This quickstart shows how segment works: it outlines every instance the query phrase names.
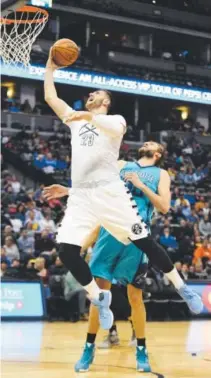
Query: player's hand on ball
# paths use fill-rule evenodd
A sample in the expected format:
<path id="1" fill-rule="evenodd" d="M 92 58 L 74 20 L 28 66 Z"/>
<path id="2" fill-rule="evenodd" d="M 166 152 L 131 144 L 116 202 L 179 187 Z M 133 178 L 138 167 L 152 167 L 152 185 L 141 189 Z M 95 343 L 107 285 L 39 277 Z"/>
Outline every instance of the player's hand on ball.
<path id="1" fill-rule="evenodd" d="M 43 192 L 45 200 L 50 200 L 54 199 L 61 198 L 68 195 L 69 193 L 67 188 L 63 186 L 58 184 L 55 184 L 48 187 L 45 187 Z"/>
<path id="2" fill-rule="evenodd" d="M 139 177 L 137 173 L 131 172 L 127 173 L 126 172 L 124 179 L 125 181 L 129 181 L 130 182 L 136 187 L 140 188 L 142 184 L 142 182 L 141 182 Z"/>
<path id="3" fill-rule="evenodd" d="M 46 65 L 46 68 L 48 68 L 54 71 L 55 70 L 62 67 L 57 66 L 54 62 L 52 56 L 52 48 L 50 48 L 49 55 Z"/>
<path id="4" fill-rule="evenodd" d="M 87 111 L 75 111 L 68 117 L 68 121 L 73 121 L 86 120 L 87 122 L 91 122 L 93 117 L 92 113 L 91 113 Z"/>

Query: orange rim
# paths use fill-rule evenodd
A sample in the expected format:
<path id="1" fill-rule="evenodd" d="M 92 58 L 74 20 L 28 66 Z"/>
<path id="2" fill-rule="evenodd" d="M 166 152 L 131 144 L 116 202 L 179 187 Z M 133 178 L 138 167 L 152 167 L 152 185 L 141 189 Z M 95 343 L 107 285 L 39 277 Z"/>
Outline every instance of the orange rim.
<path id="1" fill-rule="evenodd" d="M 30 6 L 24 6 L 22 7 L 17 9 L 15 12 L 24 12 L 33 13 L 35 14 L 39 12 L 43 15 L 43 18 L 31 20 L 25 20 L 9 19 L 2 17 L 0 19 L 0 23 L 9 25 L 18 23 L 19 24 L 36 24 L 41 23 L 47 21 L 49 16 L 47 11 L 44 9 L 36 7 Z"/>

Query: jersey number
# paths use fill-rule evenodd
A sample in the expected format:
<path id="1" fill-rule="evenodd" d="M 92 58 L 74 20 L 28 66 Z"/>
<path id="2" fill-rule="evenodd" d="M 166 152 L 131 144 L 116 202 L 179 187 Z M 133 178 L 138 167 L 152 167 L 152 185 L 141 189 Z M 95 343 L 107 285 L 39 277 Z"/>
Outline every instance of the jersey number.
<path id="1" fill-rule="evenodd" d="M 90 134 L 92 135 L 83 135 L 81 139 L 81 145 L 86 146 L 92 146 L 94 142 L 94 134 Z"/>

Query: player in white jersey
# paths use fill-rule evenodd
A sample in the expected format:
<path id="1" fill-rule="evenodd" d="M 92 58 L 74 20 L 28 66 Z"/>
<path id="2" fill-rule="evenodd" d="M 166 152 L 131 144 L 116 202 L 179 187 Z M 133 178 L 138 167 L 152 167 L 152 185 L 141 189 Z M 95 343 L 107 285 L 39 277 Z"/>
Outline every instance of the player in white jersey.
<path id="1" fill-rule="evenodd" d="M 148 256 L 151 262 L 166 273 L 172 273 L 172 277 L 176 276 L 175 280 L 182 280 L 176 273 L 170 260 L 164 249 L 156 244 L 148 233 L 148 229 L 136 209 L 137 207 L 130 192 L 119 177 L 117 160 L 119 155 L 119 150 L 123 136 L 126 130 L 126 123 L 123 117 L 119 115 L 107 115 L 111 102 L 111 96 L 109 92 L 102 90 L 95 91 L 89 95 L 86 105 L 87 111 L 75 111 L 62 100 L 57 95 L 53 80 L 53 71 L 58 68 L 53 62 L 50 53 L 46 68 L 44 88 L 46 101 L 58 116 L 71 129 L 72 159 L 72 187 L 64 217 L 58 232 L 57 240 L 60 244 L 59 251 L 60 257 L 64 264 L 85 289 L 93 303 L 99 308 L 100 325 L 107 330 L 112 326 L 113 316 L 109 308 L 111 301 L 111 292 L 100 290 L 92 276 L 89 268 L 79 254 L 84 241 L 99 223 L 117 239 L 125 244 L 131 241 Z M 156 201 L 162 203 L 162 208 L 168 211 L 170 200 L 169 194 L 170 180 L 166 172 L 164 179 L 166 184 L 162 188 L 162 198 L 156 194 Z M 153 152 L 154 161 L 160 160 L 163 151 L 157 148 Z"/>

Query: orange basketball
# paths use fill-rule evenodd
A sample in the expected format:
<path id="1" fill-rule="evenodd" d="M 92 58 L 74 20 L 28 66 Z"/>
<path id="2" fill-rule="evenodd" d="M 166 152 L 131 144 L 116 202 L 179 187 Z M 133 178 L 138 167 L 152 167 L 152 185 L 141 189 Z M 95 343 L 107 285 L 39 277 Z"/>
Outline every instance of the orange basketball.
<path id="1" fill-rule="evenodd" d="M 79 53 L 79 49 L 75 42 L 69 39 L 60 39 L 53 45 L 52 50 L 52 58 L 56 65 L 61 66 L 68 66 L 72 64 L 77 60 Z"/>

